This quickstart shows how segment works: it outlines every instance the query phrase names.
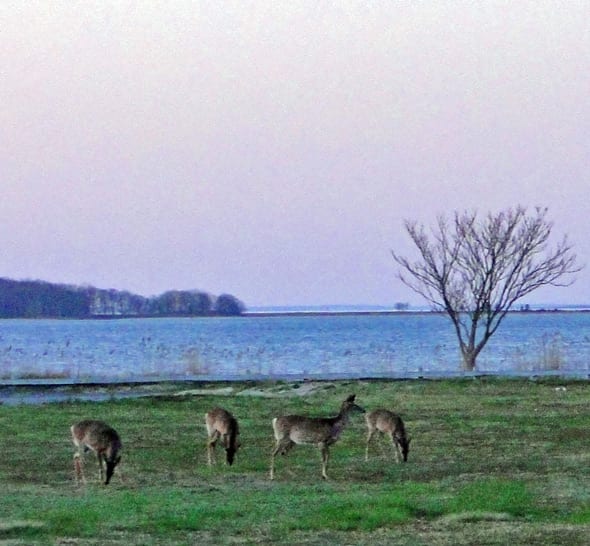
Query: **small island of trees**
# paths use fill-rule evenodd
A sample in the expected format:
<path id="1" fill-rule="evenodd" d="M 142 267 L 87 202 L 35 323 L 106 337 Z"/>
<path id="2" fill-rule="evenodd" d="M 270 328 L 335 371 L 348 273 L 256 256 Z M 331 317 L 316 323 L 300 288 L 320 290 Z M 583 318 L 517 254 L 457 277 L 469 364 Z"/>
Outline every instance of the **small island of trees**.
<path id="1" fill-rule="evenodd" d="M 245 311 L 245 306 L 239 299 L 229 294 L 214 296 L 205 292 L 194 290 L 170 290 L 158 296 L 146 297 L 124 291 L 109 289 L 100 289 L 90 286 L 76 286 L 50 283 L 36 280 L 17 281 L 0 277 L 0 318 L 72 318 L 155 317 L 188 316 L 239 316 Z"/>

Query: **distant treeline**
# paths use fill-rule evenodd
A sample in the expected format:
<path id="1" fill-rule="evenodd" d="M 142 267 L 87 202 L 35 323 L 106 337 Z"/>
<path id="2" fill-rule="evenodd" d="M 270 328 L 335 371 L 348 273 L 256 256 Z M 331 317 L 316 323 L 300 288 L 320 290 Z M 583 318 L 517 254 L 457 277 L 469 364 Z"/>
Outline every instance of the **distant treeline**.
<path id="1" fill-rule="evenodd" d="M 75 286 L 49 283 L 42 281 L 18 281 L 0 278 L 0 318 L 75 318 L 134 317 L 199 316 L 234 316 L 242 314 L 245 308 L 242 302 L 232 295 L 224 294 L 216 297 L 204 292 L 172 290 L 155 297 L 145 297 L 125 291 L 99 289 L 89 286 Z"/>

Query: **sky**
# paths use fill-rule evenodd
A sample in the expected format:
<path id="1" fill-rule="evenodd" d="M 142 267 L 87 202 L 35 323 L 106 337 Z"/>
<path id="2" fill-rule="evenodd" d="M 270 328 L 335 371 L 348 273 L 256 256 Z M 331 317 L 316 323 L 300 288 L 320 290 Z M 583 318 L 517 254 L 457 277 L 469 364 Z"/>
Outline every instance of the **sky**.
<path id="1" fill-rule="evenodd" d="M 464 210 L 497 211 L 518 205 L 548 207 L 555 243 L 567 234 L 582 265 L 590 261 L 589 223 L 590 197 L 590 21 L 587 1 L 394 2 L 388 1 L 218 1 L 2 0 L 0 8 L 0 276 L 127 290 L 151 296 L 172 289 L 199 289 L 213 294 L 230 293 L 251 306 L 424 303 L 399 281 L 391 250 L 410 257 L 416 254 L 402 224 L 406 218 L 433 225 L 438 214 Z M 526 302 L 590 303 L 590 271 L 587 266 L 570 288 L 544 288 L 527 297 Z"/>

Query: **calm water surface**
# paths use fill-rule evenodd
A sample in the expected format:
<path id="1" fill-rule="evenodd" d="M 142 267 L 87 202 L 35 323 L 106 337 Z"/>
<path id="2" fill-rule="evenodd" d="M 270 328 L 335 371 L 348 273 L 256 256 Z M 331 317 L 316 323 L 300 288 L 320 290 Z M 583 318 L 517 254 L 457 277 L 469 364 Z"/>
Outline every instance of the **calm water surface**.
<path id="1" fill-rule="evenodd" d="M 401 313 L 377 315 L 300 316 L 253 316 L 234 318 L 191 318 L 96 320 L 0 320 L 0 380 L 6 383 L 14 380 L 44 378 L 77 382 L 196 378 L 207 379 L 240 379 L 270 377 L 411 377 L 417 374 L 451 375 L 458 371 L 460 360 L 456 338 L 449 320 L 442 315 Z M 562 371 L 588 373 L 590 369 L 590 312 L 551 312 L 547 313 L 515 313 L 508 316 L 477 361 L 479 372 L 506 373 L 558 369 Z"/>

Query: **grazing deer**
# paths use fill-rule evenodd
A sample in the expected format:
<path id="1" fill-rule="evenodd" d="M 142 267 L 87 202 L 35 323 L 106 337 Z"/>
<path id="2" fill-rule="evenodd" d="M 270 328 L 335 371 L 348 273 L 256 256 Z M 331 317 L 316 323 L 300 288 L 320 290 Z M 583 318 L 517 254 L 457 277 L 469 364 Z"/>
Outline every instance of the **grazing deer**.
<path id="1" fill-rule="evenodd" d="M 384 409 L 376 409 L 366 414 L 365 418 L 368 429 L 366 447 L 365 460 L 368 461 L 370 440 L 377 431 L 389 435 L 395 452 L 396 462 L 400 463 L 400 454 L 404 462 L 407 462 L 411 438 L 407 438 L 404 424 L 400 416 Z"/>
<path id="2" fill-rule="evenodd" d="M 232 465 L 236 453 L 240 445 L 238 437 L 239 435 L 239 427 L 236 418 L 229 412 L 222 408 L 216 407 L 207 413 L 205 418 L 208 437 L 207 445 L 208 461 L 210 467 L 214 461 L 214 452 L 217 441 L 221 438 L 223 446 L 226 452 L 226 460 L 228 465 Z"/>
<path id="3" fill-rule="evenodd" d="M 350 414 L 356 412 L 365 413 L 364 409 L 354 403 L 355 394 L 348 397 L 342 404 L 339 414 L 335 417 L 325 418 L 314 418 L 296 415 L 281 416 L 273 419 L 272 423 L 276 442 L 276 446 L 272 453 L 270 469 L 270 480 L 274 479 L 274 466 L 275 456 L 279 453 L 284 455 L 296 444 L 310 444 L 318 446 L 321 452 L 322 462 L 322 478 L 328 479 L 326 471 L 329 455 L 329 446 L 337 441 L 348 422 Z"/>
<path id="4" fill-rule="evenodd" d="M 109 484 L 116 465 L 120 462 L 121 458 L 118 452 L 122 449 L 122 445 L 119 435 L 114 429 L 104 422 L 96 420 L 84 420 L 79 422 L 71 427 L 72 441 L 78 449 L 74 456 L 74 462 L 77 481 L 81 480 L 85 481 L 82 466 L 82 457 L 84 453 L 90 450 L 94 451 L 97 456 L 99 467 L 99 480 L 104 480 L 105 485 Z M 106 463 L 106 478 L 104 472 L 104 463 Z"/>

